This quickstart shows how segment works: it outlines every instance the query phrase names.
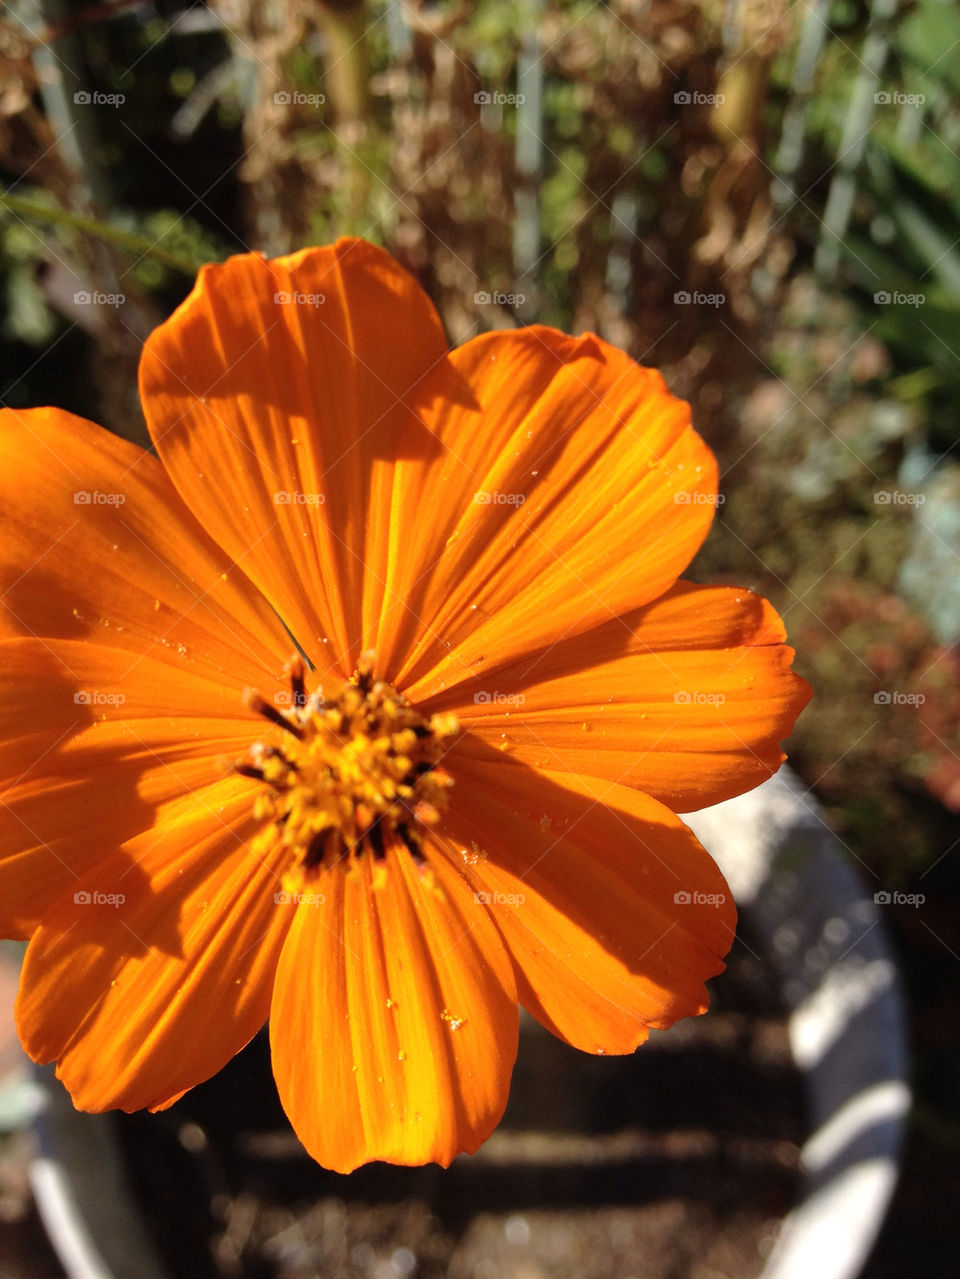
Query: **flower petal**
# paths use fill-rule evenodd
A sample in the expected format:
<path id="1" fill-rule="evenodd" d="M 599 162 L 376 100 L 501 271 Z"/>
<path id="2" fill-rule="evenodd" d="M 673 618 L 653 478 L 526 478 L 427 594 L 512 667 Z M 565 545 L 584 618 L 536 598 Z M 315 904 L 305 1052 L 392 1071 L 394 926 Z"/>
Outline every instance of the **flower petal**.
<path id="1" fill-rule="evenodd" d="M 808 684 L 790 670 L 794 650 L 781 643 L 785 632 L 773 607 L 750 591 L 680 582 L 653 604 L 586 634 L 568 638 L 537 653 L 496 667 L 480 678 L 453 687 L 422 705 L 424 712 L 451 711 L 477 737 L 522 762 L 556 771 L 586 774 L 638 788 L 679 812 L 714 804 L 750 789 L 775 772 L 785 757 L 778 743 L 788 735 L 811 694 Z"/>
<path id="2" fill-rule="evenodd" d="M 274 1071 L 283 1105 L 307 1151 L 324 1166 L 344 1173 L 373 1159 L 411 1166 L 433 1160 L 446 1166 L 461 1151 L 473 1152 L 497 1124 L 506 1103 L 518 1032 L 516 993 L 510 962 L 486 909 L 478 905 L 461 875 L 439 855 L 431 860 L 433 879 L 419 871 L 405 850 L 389 849 L 378 887 L 369 858 L 361 858 L 347 871 L 341 863 L 316 882 L 323 904 L 300 904 L 280 961 L 270 1022 Z"/>
<path id="3" fill-rule="evenodd" d="M 156 656 L 138 660 L 128 651 L 77 641 L 17 639 L 0 642 L 0 919 L 6 935 L 29 936 L 67 886 L 79 887 L 83 873 L 116 854 L 122 842 L 151 829 L 159 806 L 220 780 L 230 760 L 240 759 L 259 732 L 259 723 L 234 692 L 189 670 L 178 671 Z M 253 783 L 243 783 L 252 796 Z"/>
<path id="4" fill-rule="evenodd" d="M 711 522 L 717 475 L 714 457 L 690 426 L 689 407 L 669 394 L 658 372 L 638 366 L 624 354 L 593 335 L 574 340 L 537 325 L 507 333 L 486 334 L 455 350 L 424 384 L 441 388 L 425 418 L 443 447 L 438 455 L 397 473 L 394 502 L 410 512 L 429 497 L 430 518 L 410 519 L 403 549 L 391 567 L 386 615 L 376 645 L 389 677 L 419 699 L 487 666 L 495 656 L 519 656 L 568 635 L 580 634 L 655 598 L 671 585 L 697 550 Z M 441 390 L 454 373 L 472 390 L 476 405 Z"/>
<path id="5" fill-rule="evenodd" d="M 521 1001 L 552 1032 L 587 1052 L 628 1053 L 645 1040 L 650 1029 L 706 1010 L 705 980 L 723 970 L 722 958 L 733 941 L 736 917 L 732 899 L 718 868 L 674 813 L 634 790 L 587 777 L 539 773 L 468 742 L 451 750 L 445 763 L 456 779 L 442 826 L 446 848 L 461 859 L 473 884 L 488 895 L 492 912 L 514 961 Z"/>
<path id="6" fill-rule="evenodd" d="M 58 1060 L 58 1074 L 80 1110 L 162 1108 L 221 1068 L 256 1032 L 267 1018 L 274 971 L 290 912 L 274 900 L 283 863 L 279 854 L 257 859 L 244 842 L 256 831 L 242 779 L 233 779 L 171 804 L 156 828 L 125 844 L 123 858 L 115 855 L 61 896 L 28 946 L 17 1004 L 18 1027 L 25 1047 L 35 1061 Z"/>
<path id="7" fill-rule="evenodd" d="M 436 450 L 436 443 L 414 414 L 423 401 L 415 386 L 447 350 L 439 317 L 419 286 L 385 252 L 359 240 L 341 240 L 333 247 L 311 249 L 270 262 L 253 253 L 202 270 L 191 297 L 146 342 L 141 365 L 141 395 L 152 440 L 186 503 L 230 555 L 240 560 L 313 661 L 328 636 L 346 677 L 364 647 L 364 618 L 379 616 L 385 572 L 391 555 L 392 479 L 399 458 Z M 411 512 L 394 513 L 402 530 Z"/>
<path id="8" fill-rule="evenodd" d="M 237 688 L 277 674 L 294 647 L 274 614 L 241 570 L 225 556 L 190 515 L 155 457 L 93 424 L 56 409 L 0 410 L 0 508 L 5 516 L 0 551 L 0 634 L 85 639 L 162 659 L 179 669 L 220 676 Z"/>

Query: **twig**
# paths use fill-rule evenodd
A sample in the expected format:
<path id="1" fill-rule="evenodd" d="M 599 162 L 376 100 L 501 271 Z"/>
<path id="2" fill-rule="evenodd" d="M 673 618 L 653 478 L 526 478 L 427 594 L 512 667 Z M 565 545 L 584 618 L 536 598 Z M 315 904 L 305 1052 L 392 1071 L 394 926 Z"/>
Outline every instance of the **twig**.
<path id="1" fill-rule="evenodd" d="M 95 219 L 25 197 L 9 194 L 0 189 L 0 209 L 5 209 L 22 218 L 65 227 L 91 236 L 136 256 L 148 256 L 168 267 L 193 278 L 202 264 L 160 248 L 147 237 L 111 226 Z"/>

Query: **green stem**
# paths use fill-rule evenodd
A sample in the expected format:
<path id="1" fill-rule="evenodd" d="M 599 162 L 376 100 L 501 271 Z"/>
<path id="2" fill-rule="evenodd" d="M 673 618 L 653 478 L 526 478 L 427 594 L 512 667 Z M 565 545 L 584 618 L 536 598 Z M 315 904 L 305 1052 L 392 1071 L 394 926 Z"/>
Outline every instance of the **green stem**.
<path id="1" fill-rule="evenodd" d="M 88 217 L 73 213 L 60 207 L 53 207 L 26 197 L 12 195 L 0 190 L 0 209 L 7 209 L 19 217 L 65 227 L 94 237 L 134 254 L 151 257 L 169 268 L 194 277 L 202 264 L 166 251 L 144 236 L 117 228 Z"/>
<path id="2" fill-rule="evenodd" d="M 320 11 L 327 39 L 325 78 L 337 124 L 360 126 L 369 122 L 369 62 L 367 44 L 367 32 L 370 22 L 363 0 L 321 0 Z"/>

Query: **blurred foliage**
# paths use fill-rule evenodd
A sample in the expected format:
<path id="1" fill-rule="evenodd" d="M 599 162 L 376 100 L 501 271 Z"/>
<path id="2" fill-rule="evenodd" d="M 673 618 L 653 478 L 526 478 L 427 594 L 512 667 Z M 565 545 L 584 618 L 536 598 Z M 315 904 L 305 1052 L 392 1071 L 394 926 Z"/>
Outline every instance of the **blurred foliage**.
<path id="1" fill-rule="evenodd" d="M 887 883 L 902 886 L 924 871 L 951 842 L 955 818 L 920 798 L 932 782 L 943 799 L 956 779 L 949 766 L 960 754 L 960 733 L 951 709 L 958 683 L 955 660 L 898 594 L 898 573 L 910 546 L 914 504 L 883 500 L 887 494 L 904 493 L 899 477 L 904 445 L 917 428 L 917 412 L 885 394 L 892 361 L 884 345 L 862 327 L 855 301 L 822 293 L 811 276 L 797 275 L 784 300 L 780 322 L 768 345 L 770 375 L 755 383 L 739 404 L 740 431 L 720 452 L 726 498 L 711 536 L 696 562 L 697 575 L 750 585 L 775 600 L 816 694 L 790 742 L 791 757 L 818 790 L 851 854 Z"/>
<path id="2" fill-rule="evenodd" d="M 852 222 L 840 246 L 845 268 L 845 282 L 862 307 L 863 315 L 890 349 L 894 362 L 888 389 L 897 399 L 920 404 L 932 450 L 943 453 L 958 441 L 958 428 L 954 408 L 960 387 L 960 108 L 956 90 L 960 84 L 960 10 L 952 0 L 920 0 L 888 32 L 889 47 L 876 90 L 888 100 L 874 103 L 862 163 L 858 168 Z M 810 170 L 830 170 L 840 150 L 852 84 L 861 68 L 857 41 L 838 40 L 828 44 L 807 115 Z M 815 237 L 819 228 L 815 220 L 800 219 L 808 235 Z M 892 300 L 877 303 L 877 296 L 889 295 Z"/>
<path id="3" fill-rule="evenodd" d="M 450 0 L 370 3 L 360 40 L 331 6 L 263 0 L 215 0 L 191 6 L 160 0 L 139 6 L 80 6 L 67 29 L 29 33 L 10 4 L 0 19 L 0 188 L 48 207 L 51 217 L 0 211 L 0 394 L 3 404 L 57 403 L 144 441 L 135 392 L 140 341 L 185 295 L 191 280 L 142 249 L 150 243 L 192 264 L 252 247 L 276 254 L 353 232 L 387 245 L 429 290 L 455 343 L 483 329 L 539 320 L 576 332 L 592 329 L 663 372 L 720 458 L 725 502 L 691 576 L 754 586 L 779 607 L 815 696 L 790 744 L 791 762 L 822 799 L 849 852 L 875 884 L 926 892 L 929 911 L 891 917 L 922 995 L 923 1124 L 934 1142 L 956 1145 L 956 1083 L 942 1083 L 959 1007 L 946 979 L 956 958 L 956 814 L 960 809 L 960 467 L 948 457 L 960 437 L 960 10 L 954 0 L 918 0 L 880 23 L 869 0 L 838 0 L 820 9 L 779 0 L 614 0 Z M 836 274 L 817 280 L 814 260 L 833 183 L 852 174 L 852 201 Z M 844 137 L 857 87 L 926 99 L 874 104 L 847 173 Z M 791 197 L 777 202 L 771 185 L 791 112 L 800 130 Z M 478 106 L 477 93 L 520 93 L 524 65 L 536 67 L 543 109 Z M 59 109 L 39 69 L 43 37 L 56 40 L 56 66 L 75 77 Z M 126 295 L 126 305 L 98 315 L 73 305 L 73 292 L 94 282 Z M 121 106 L 71 107 L 73 86 L 125 96 Z M 808 88 L 797 74 L 806 36 L 821 40 Z M 517 150 L 525 127 L 540 137 L 539 158 L 524 171 Z M 476 304 L 480 290 L 525 295 L 519 307 Z M 871 38 L 883 55 L 875 86 L 867 83 L 864 53 Z M 94 235 L 53 216 L 59 209 L 101 224 Z M 715 305 L 675 302 L 697 292 L 723 299 Z M 923 303 L 874 300 L 881 294 L 923 295 Z M 533 243 L 532 257 L 518 259 L 519 232 Z"/>

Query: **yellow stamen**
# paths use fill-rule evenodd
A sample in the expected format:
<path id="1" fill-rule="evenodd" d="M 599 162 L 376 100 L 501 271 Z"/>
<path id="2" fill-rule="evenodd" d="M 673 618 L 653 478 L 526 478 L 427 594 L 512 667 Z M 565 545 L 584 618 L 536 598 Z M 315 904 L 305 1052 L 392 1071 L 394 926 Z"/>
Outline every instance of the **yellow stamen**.
<path id="1" fill-rule="evenodd" d="M 326 703 L 318 694 L 306 695 L 304 664 L 296 657 L 286 667 L 291 684 L 290 707 L 271 704 L 254 691 L 246 695 L 247 704 L 288 734 L 279 747 L 256 743 L 235 771 L 265 782 L 254 801 L 254 816 L 267 823 L 253 850 L 262 853 L 280 843 L 291 850 L 291 867 L 283 877 L 284 890 L 295 893 L 310 875 L 350 854 L 370 853 L 380 865 L 375 868 L 375 884 L 384 859 L 386 839 L 402 842 L 419 863 L 423 861 L 422 834 L 438 821 L 453 779 L 438 765 L 459 727 L 454 715 L 423 716 L 392 686 L 373 677 L 373 657 L 367 654 L 335 700 Z"/>

